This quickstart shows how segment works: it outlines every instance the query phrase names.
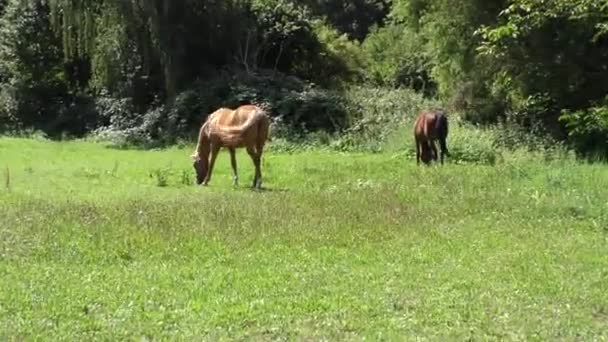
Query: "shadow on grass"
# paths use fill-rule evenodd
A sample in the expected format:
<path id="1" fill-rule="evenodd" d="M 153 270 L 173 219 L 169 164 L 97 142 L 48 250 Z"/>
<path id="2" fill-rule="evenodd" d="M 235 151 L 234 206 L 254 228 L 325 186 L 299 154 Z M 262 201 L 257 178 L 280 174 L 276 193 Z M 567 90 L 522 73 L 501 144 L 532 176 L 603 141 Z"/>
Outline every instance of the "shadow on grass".
<path id="1" fill-rule="evenodd" d="M 265 187 L 257 188 L 250 186 L 244 186 L 238 185 L 240 186 L 224 187 L 214 187 L 210 184 L 205 186 L 201 185 L 195 185 L 197 184 L 191 186 L 206 188 L 212 188 L 215 190 L 219 190 L 222 188 L 227 191 L 229 190 L 246 191 L 246 190 L 254 192 L 267 193 L 285 193 L 291 190 L 287 188 L 281 188 Z"/>
<path id="2" fill-rule="evenodd" d="M 249 190 L 256 192 L 262 192 L 260 193 L 269 192 L 275 192 L 280 193 L 289 192 L 290 190 L 286 188 L 274 188 L 262 187 L 260 188 L 248 187 Z"/>

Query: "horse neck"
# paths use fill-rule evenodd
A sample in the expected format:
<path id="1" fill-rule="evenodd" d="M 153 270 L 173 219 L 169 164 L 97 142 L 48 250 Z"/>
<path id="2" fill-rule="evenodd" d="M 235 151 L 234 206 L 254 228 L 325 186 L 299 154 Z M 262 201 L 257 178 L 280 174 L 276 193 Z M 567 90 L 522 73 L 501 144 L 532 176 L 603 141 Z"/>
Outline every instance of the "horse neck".
<path id="1" fill-rule="evenodd" d="M 202 159 L 207 159 L 208 156 L 210 152 L 210 147 L 209 128 L 209 124 L 207 121 L 201 128 L 199 134 L 197 146 L 196 151 L 197 155 Z"/>
<path id="2" fill-rule="evenodd" d="M 205 159 L 207 158 L 210 152 L 210 140 L 208 136 L 207 135 L 203 135 L 199 141 L 197 148 L 197 152 L 200 158 Z"/>

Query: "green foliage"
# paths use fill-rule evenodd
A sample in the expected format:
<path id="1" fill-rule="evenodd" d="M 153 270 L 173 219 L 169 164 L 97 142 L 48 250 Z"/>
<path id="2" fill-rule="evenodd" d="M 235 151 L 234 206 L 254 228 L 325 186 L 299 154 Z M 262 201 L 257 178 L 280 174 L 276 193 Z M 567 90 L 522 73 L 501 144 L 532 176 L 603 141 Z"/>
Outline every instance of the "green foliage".
<path id="1" fill-rule="evenodd" d="M 45 128 L 56 123 L 64 97 L 67 91 L 67 86 L 63 73 L 63 66 L 61 62 L 60 45 L 59 41 L 49 28 L 47 13 L 50 9 L 41 1 L 12 0 L 7 5 L 5 12 L 0 21 L 0 98 L 2 102 L 0 106 L 0 123 L 4 123 L 10 127 L 23 127 Z"/>
<path id="2" fill-rule="evenodd" d="M 266 70 L 258 70 L 258 73 L 231 73 L 200 83 L 196 88 L 201 97 L 202 108 L 206 109 L 201 114 L 201 120 L 209 113 L 221 105 L 228 106 L 234 108 L 240 104 L 247 103 L 256 103 L 265 106 L 272 116 L 276 117 L 286 125 L 312 131 L 319 130 L 336 131 L 346 127 L 347 114 L 343 107 L 340 93 L 320 88 L 294 77 Z"/>
<path id="3" fill-rule="evenodd" d="M 117 130 L 146 126 L 135 134 L 141 137 L 133 140 L 165 140 L 196 129 L 202 114 L 214 110 L 213 106 L 255 101 L 276 103 L 278 95 L 287 97 L 278 107 L 290 107 L 291 112 L 278 114 L 296 117 L 294 123 L 304 123 L 312 129 L 333 127 L 334 131 L 344 120 L 336 117 L 336 124 L 328 116 L 345 116 L 324 113 L 322 109 L 318 117 L 306 113 L 325 107 L 325 91 L 294 89 L 256 89 L 262 82 L 250 82 L 260 73 L 273 72 L 266 78 L 282 78 L 284 73 L 301 78 L 304 82 L 327 86 L 358 79 L 365 62 L 357 44 L 311 16 L 306 7 L 290 1 L 228 1 L 208 4 L 192 1 L 181 3 L 166 1 L 73 1 L 51 0 L 46 8 L 41 1 L 32 2 L 41 8 L 27 25 L 39 25 L 31 32 L 39 35 L 23 39 L 25 49 L 38 39 L 53 46 L 39 49 L 36 55 L 19 55 L 14 58 L 16 47 L 9 46 L 26 22 L 14 16 L 18 9 L 12 9 L 4 17 L 6 62 L 0 69 L 12 69 L 4 75 L 41 74 L 48 79 L 35 81 L 37 87 L 48 87 L 42 90 L 38 100 L 26 93 L 20 103 L 15 94 L 21 94 L 14 80 L 6 80 L 0 94 L 2 113 L 0 121 L 4 127 L 11 121 L 17 121 L 25 127 L 35 125 L 52 133 L 63 131 L 82 133 L 99 125 L 95 111 Z M 104 99 L 129 100 L 130 104 L 118 118 L 105 112 Z M 58 114 L 46 114 L 53 125 L 43 125 L 39 116 L 25 120 L 24 116 L 42 112 Z M 216 99 L 205 87 L 230 93 Z M 19 65 L 27 68 L 40 66 L 40 71 L 17 70 Z M 27 1 L 13 0 L 13 7 L 26 5 Z M 39 107 L 16 108 L 30 103 Z M 203 92 L 200 96 L 193 94 L 194 89 Z M 318 100 L 322 103 L 315 107 L 311 103 Z M 259 97 L 273 93 L 269 99 Z M 14 115 L 21 116 L 19 120 L 12 120 Z M 228 76 L 221 70 L 229 70 Z"/>
<path id="4" fill-rule="evenodd" d="M 560 118 L 568 131 L 569 139 L 578 150 L 597 159 L 604 160 L 608 160 L 608 96 L 602 103 L 584 110 L 574 111 L 564 110 Z"/>
<path id="5" fill-rule="evenodd" d="M 593 142 L 603 135 L 602 102 L 608 92 L 608 3 L 604 0 L 489 0 L 352 0 L 230 0 L 220 1 L 124 0 L 1 0 L 0 5 L 0 131 L 7 132 L 32 129 L 42 130 L 50 136 L 82 135 L 92 131 L 123 145 L 140 144 L 157 147 L 193 137 L 205 115 L 218 107 L 252 103 L 266 104 L 276 119 L 275 127 L 287 144 L 320 141 L 341 149 L 383 150 L 393 131 L 395 113 L 382 114 L 375 118 L 364 118 L 359 108 L 383 108 L 390 95 L 378 94 L 374 105 L 351 97 L 354 88 L 372 87 L 365 92 L 380 92 L 375 88 L 412 89 L 427 97 L 421 106 L 439 99 L 449 112 L 459 112 L 462 119 L 475 124 L 501 124 L 508 129 L 495 137 L 497 143 L 514 148 L 529 143 L 528 148 L 546 147 L 567 140 L 582 154 L 602 154 Z"/>
<path id="6" fill-rule="evenodd" d="M 447 143 L 450 155 L 447 159 L 447 163 L 463 164 L 493 165 L 497 164 L 504 154 L 510 154 L 509 150 L 505 148 L 497 146 L 498 137 L 501 132 L 496 129 L 490 129 L 474 125 L 460 119 L 457 113 L 449 113 L 449 120 L 450 128 Z M 415 160 L 415 146 L 413 136 L 413 123 L 408 123 L 407 128 L 399 138 L 404 139 L 407 143 L 405 149 L 408 157 L 413 161 Z"/>
<path id="7" fill-rule="evenodd" d="M 281 128 L 272 130 L 272 134 L 295 140 L 301 139 L 310 132 L 324 130 L 331 133 L 340 131 L 348 126 L 348 118 L 342 95 L 338 92 L 317 88 L 298 79 L 268 70 L 259 70 L 258 73 L 246 72 L 230 72 L 205 81 L 200 81 L 192 88 L 179 93 L 171 104 L 159 103 L 143 113 L 137 113 L 132 101 L 128 98 L 119 98 L 103 97 L 98 100 L 97 107 L 105 121 L 103 126 L 94 132 L 95 138 L 112 142 L 118 146 L 134 145 L 140 144 L 149 147 L 176 143 L 179 139 L 195 139 L 201 124 L 211 112 L 222 106 L 234 108 L 245 103 L 254 103 L 264 106 Z"/>
<path id="8" fill-rule="evenodd" d="M 154 179 L 156 186 L 160 187 L 164 187 L 168 186 L 168 180 L 171 175 L 172 171 L 170 168 L 163 168 L 161 169 L 155 169 L 150 172 L 150 178 Z"/>
<path id="9" fill-rule="evenodd" d="M 420 110 L 436 104 L 432 101 L 426 100 L 423 96 L 408 89 L 398 89 L 390 90 L 379 88 L 356 87 L 345 91 L 345 109 L 349 114 L 349 124 L 343 135 L 334 143 L 334 147 L 341 150 L 361 150 L 377 152 L 383 150 L 390 141 L 401 129 L 407 123 L 413 124 L 413 119 Z M 404 138 L 409 135 L 399 136 L 399 140 L 408 142 L 412 139 Z"/>
<path id="10" fill-rule="evenodd" d="M 327 18 L 328 22 L 340 32 L 347 34 L 349 38 L 359 41 L 363 41 L 367 36 L 372 27 L 382 24 L 386 16 L 390 10 L 391 1 L 387 0 L 302 0 L 297 1 L 306 4 L 315 13 L 319 16 Z"/>
<path id="11" fill-rule="evenodd" d="M 366 55 L 362 52 L 362 48 L 359 42 L 348 39 L 347 34 L 339 34 L 339 32 L 323 21 L 317 20 L 314 24 L 315 33 L 320 43 L 323 47 L 320 57 L 324 63 L 319 63 L 315 70 L 325 79 L 324 83 L 335 85 L 346 82 L 355 82 L 364 79 L 364 72 L 369 66 L 369 61 Z"/>
<path id="12" fill-rule="evenodd" d="M 483 1 L 471 0 L 456 2 L 444 0 L 428 1 L 395 1 L 390 15 L 391 21 L 387 31 L 404 25 L 418 36 L 417 42 L 423 42 L 422 50 L 429 57 L 432 79 L 438 84 L 440 96 L 450 103 L 450 107 L 463 112 L 463 118 L 478 123 L 490 123 L 505 120 L 509 129 L 500 140 L 511 140 L 512 147 L 519 144 L 510 139 L 516 136 L 535 146 L 540 144 L 532 140 L 546 141 L 542 145 L 549 145 L 566 138 L 569 131 L 587 132 L 589 140 L 596 140 L 590 130 L 572 129 L 577 123 L 582 128 L 588 124 L 584 113 L 593 113 L 594 104 L 603 99 L 608 91 L 607 74 L 606 22 L 608 7 L 605 1 L 554 0 L 541 2 L 528 0 L 510 1 Z M 387 67 L 375 62 L 373 67 L 388 74 L 407 62 L 390 62 Z M 591 143 L 581 143 L 579 132 L 569 136 L 580 151 L 583 145 L 590 149 Z M 536 139 L 523 138 L 519 130 L 530 130 Z M 578 115 L 565 115 L 570 119 L 558 120 L 564 110 Z M 382 47 L 391 46 L 385 43 L 376 51 L 391 51 Z M 563 126 L 569 121 L 570 129 Z"/>
<path id="13" fill-rule="evenodd" d="M 506 1 L 490 1 L 470 0 L 454 2 L 449 0 L 419 1 L 411 1 L 396 1 L 391 12 L 391 18 L 395 25 L 404 25 L 417 34 L 423 50 L 432 66 L 432 75 L 434 80 L 439 86 L 440 95 L 447 99 L 454 97 L 468 81 L 472 77 L 484 70 L 485 66 L 479 64 L 474 53 L 479 39 L 473 34 L 476 28 L 483 24 L 494 22 L 496 14 L 502 9 L 502 4 Z"/>
<path id="14" fill-rule="evenodd" d="M 135 78 L 145 75 L 141 72 L 134 72 L 136 68 L 142 64 L 142 57 L 138 52 L 138 48 L 134 41 L 130 39 L 128 33 L 129 27 L 126 22 L 125 17 L 125 13 L 118 8 L 110 5 L 105 5 L 95 23 L 97 29 L 93 48 L 90 55 L 90 61 L 92 69 L 90 84 L 91 88 L 100 91 L 107 91 L 112 94 L 126 96 L 130 93 L 128 88 L 136 88 Z"/>
<path id="15" fill-rule="evenodd" d="M 364 52 L 370 57 L 370 64 L 367 70 L 367 79 L 376 85 L 394 87 L 402 86 L 421 91 L 426 94 L 433 94 L 436 86 L 430 75 L 433 66 L 432 61 L 427 52 L 423 38 L 407 26 L 396 24 L 380 28 L 372 32 L 365 41 L 363 45 Z"/>
<path id="16" fill-rule="evenodd" d="M 310 18 L 305 8 L 286 0 L 277 0 L 273 1 L 265 1 L 253 2 L 253 10 L 256 17 L 252 23 L 257 31 L 257 37 L 253 37 L 248 33 L 246 39 L 245 46 L 242 51 L 242 62 L 248 71 L 250 67 L 256 68 L 261 67 L 270 68 L 299 75 L 314 76 L 308 62 L 319 52 L 321 47 L 314 34 Z"/>
<path id="17" fill-rule="evenodd" d="M 602 28 L 608 12 L 605 2 L 598 1 L 558 0 L 544 3 L 523 0 L 513 2 L 501 14 L 499 24 L 489 27 L 482 27 L 479 31 L 484 40 L 479 50 L 498 70 L 493 80 L 494 84 L 503 89 L 509 106 L 518 117 L 534 122 L 541 122 L 551 135 L 559 139 L 565 137 L 565 127 L 559 125 L 558 119 L 562 111 L 566 111 L 563 122 L 567 123 L 579 148 L 583 147 L 592 148 L 589 144 L 582 142 L 577 132 L 591 132 L 584 127 L 589 123 L 584 117 L 593 117 L 581 113 L 593 113 L 593 109 L 587 109 L 603 99 L 608 91 L 607 71 L 608 65 L 608 49 L 606 42 L 608 38 Z"/>
<path id="18" fill-rule="evenodd" d="M 150 92 L 157 92 L 153 85 L 164 90 L 161 97 L 171 100 L 181 90 L 186 88 L 200 77 L 208 76 L 209 68 L 236 63 L 248 71 L 263 68 L 289 73 L 321 84 L 327 79 L 317 77 L 325 64 L 339 64 L 340 60 L 328 54 L 323 58 L 324 48 L 314 33 L 312 19 L 306 8 L 288 0 L 258 1 L 227 1 L 207 4 L 195 1 L 177 2 L 128 1 L 124 2 L 108 0 L 95 3 L 85 0 L 64 2 L 55 0 L 52 17 L 63 34 L 65 52 L 68 59 L 88 54 L 92 63 L 94 77 L 92 81 L 97 88 L 107 88 L 113 95 L 145 96 Z M 127 94 L 115 91 L 121 86 L 125 88 L 134 87 L 144 94 Z M 74 50 L 71 44 L 83 44 L 91 48 Z M 137 84 L 137 80 L 144 76 L 153 84 Z M 340 70 L 324 70 L 324 72 L 339 73 Z M 84 18 L 97 18 L 92 23 Z"/>

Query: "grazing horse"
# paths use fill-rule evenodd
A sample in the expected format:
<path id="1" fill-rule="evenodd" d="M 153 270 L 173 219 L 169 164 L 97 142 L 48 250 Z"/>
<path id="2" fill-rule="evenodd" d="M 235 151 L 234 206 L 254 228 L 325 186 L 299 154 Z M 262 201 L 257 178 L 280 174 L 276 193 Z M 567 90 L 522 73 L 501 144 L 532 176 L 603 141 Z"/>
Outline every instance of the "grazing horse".
<path id="1" fill-rule="evenodd" d="M 255 174 L 253 182 L 253 188 L 261 188 L 262 178 L 260 167 L 261 158 L 266 140 L 270 140 L 269 135 L 270 118 L 265 111 L 256 105 L 243 105 L 234 110 L 227 108 L 221 108 L 210 114 L 200 129 L 197 147 L 192 157 L 194 161 L 193 166 L 196 172 L 197 184 L 207 185 L 210 180 L 216 158 L 222 146 L 229 149 L 234 177 L 234 185 L 238 185 L 238 178 L 235 149 L 241 147 L 245 147 L 255 166 Z"/>
<path id="2" fill-rule="evenodd" d="M 416 146 L 416 150 L 417 164 L 420 164 L 420 160 L 427 164 L 432 160 L 437 160 L 437 149 L 435 145 L 435 140 L 439 140 L 441 151 L 441 155 L 440 160 L 442 165 L 444 160 L 444 155 L 449 157 L 449 154 L 446 143 L 446 139 L 448 134 L 448 121 L 444 111 L 422 111 L 416 119 L 414 126 L 414 134 Z"/>

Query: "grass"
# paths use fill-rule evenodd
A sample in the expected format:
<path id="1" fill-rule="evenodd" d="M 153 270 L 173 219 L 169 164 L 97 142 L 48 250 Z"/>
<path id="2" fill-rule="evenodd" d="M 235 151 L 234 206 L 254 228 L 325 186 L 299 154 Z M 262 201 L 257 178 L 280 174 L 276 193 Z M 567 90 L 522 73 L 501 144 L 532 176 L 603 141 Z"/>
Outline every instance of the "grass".
<path id="1" fill-rule="evenodd" d="M 210 187 L 194 187 L 189 148 L 154 151 L 112 150 L 100 144 L 80 142 L 57 143 L 4 137 L 0 141 L 0 166 L 11 172 L 0 193 L 0 340 L 270 340 L 281 339 L 380 340 L 441 339 L 508 340 L 608 340 L 608 170 L 602 165 L 584 165 L 570 160 L 536 161 L 528 155 L 507 155 L 494 165 L 447 165 L 443 167 L 418 167 L 401 153 L 354 154 L 314 151 L 289 154 L 267 153 L 262 164 L 266 191 L 256 192 L 248 189 L 253 173 L 252 163 L 242 150 L 237 154 L 242 185 L 233 188 L 228 154 L 222 151 Z"/>

